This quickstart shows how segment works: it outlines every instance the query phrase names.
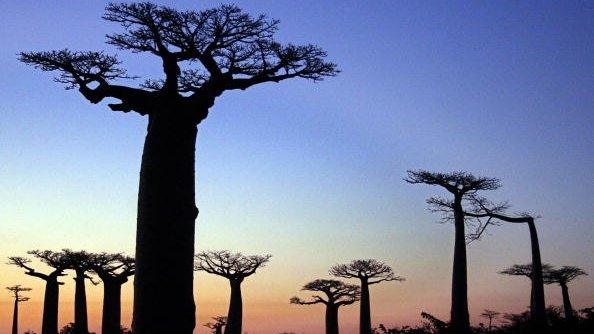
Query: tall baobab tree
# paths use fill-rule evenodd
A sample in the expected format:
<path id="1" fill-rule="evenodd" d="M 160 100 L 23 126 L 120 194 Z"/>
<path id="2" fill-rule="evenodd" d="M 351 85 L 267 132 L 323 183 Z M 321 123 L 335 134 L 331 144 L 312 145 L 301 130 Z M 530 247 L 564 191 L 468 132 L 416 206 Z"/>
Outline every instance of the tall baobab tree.
<path id="1" fill-rule="evenodd" d="M 402 281 L 405 279 L 395 275 L 392 268 L 380 261 L 373 259 L 366 259 L 364 260 L 355 260 L 348 264 L 340 264 L 333 266 L 330 270 L 331 275 L 344 278 L 354 278 L 360 280 L 360 323 L 359 330 L 360 334 L 372 334 L 371 319 L 370 302 L 369 285 L 376 284 L 387 281 Z"/>
<path id="2" fill-rule="evenodd" d="M 21 292 L 25 292 L 33 290 L 31 288 L 23 287 L 20 285 L 13 285 L 15 286 L 6 287 L 6 289 L 10 291 L 14 299 L 13 317 L 12 330 L 12 334 L 18 334 L 18 310 L 19 312 L 18 304 L 21 302 L 29 301 L 29 297 L 21 296 Z"/>
<path id="3" fill-rule="evenodd" d="M 234 253 L 225 250 L 221 251 L 206 251 L 195 255 L 195 270 L 203 271 L 223 277 L 229 280 L 231 290 L 230 297 L 230 302 L 224 334 L 241 334 L 242 322 L 242 303 L 241 284 L 245 278 L 255 273 L 257 269 L 264 266 L 270 259 L 272 255 L 244 255 L 240 253 Z"/>
<path id="4" fill-rule="evenodd" d="M 88 319 L 85 280 L 88 279 L 94 285 L 99 284 L 86 274 L 91 270 L 90 265 L 93 255 L 85 251 L 73 251 L 69 249 L 63 249 L 62 252 L 65 260 L 68 265 L 68 269 L 75 271 L 76 275 L 74 278 L 75 282 L 75 306 L 73 332 L 75 334 L 88 334 Z"/>
<path id="5" fill-rule="evenodd" d="M 317 279 L 304 285 L 301 290 L 319 292 L 323 293 L 325 297 L 318 295 L 313 295 L 308 301 L 295 296 L 290 299 L 290 304 L 305 305 L 309 305 L 321 303 L 326 306 L 325 321 L 325 334 L 339 334 L 338 315 L 338 311 L 340 306 L 348 305 L 352 304 L 360 299 L 360 286 L 352 285 L 336 280 L 321 279 Z"/>
<path id="6" fill-rule="evenodd" d="M 483 317 L 488 318 L 488 332 L 490 333 L 492 330 L 492 323 L 493 319 L 494 319 L 502 313 L 486 309 L 481 313 L 482 318 Z"/>
<path id="7" fill-rule="evenodd" d="M 568 287 L 568 283 L 580 276 L 588 274 L 580 268 L 572 266 L 564 266 L 557 269 L 553 269 L 545 271 L 544 279 L 546 284 L 557 284 L 561 287 L 562 293 L 563 302 L 565 318 L 569 323 L 575 321 L 574 312 L 571 304 Z"/>
<path id="8" fill-rule="evenodd" d="M 411 184 L 423 184 L 439 186 L 443 188 L 453 195 L 453 199 L 447 199 L 439 197 L 431 197 L 427 201 L 432 211 L 442 213 L 444 221 L 453 221 L 455 229 L 454 250 L 451 301 L 451 316 L 450 325 L 455 333 L 470 333 L 467 290 L 467 266 L 466 243 L 466 223 L 469 222 L 464 213 L 464 202 L 479 191 L 494 190 L 500 187 L 500 182 L 497 178 L 478 177 L 466 172 L 436 173 L 422 170 L 410 171 L 404 180 Z"/>
<path id="9" fill-rule="evenodd" d="M 191 334 L 195 326 L 195 306 L 193 298 L 193 266 L 195 223 L 198 213 L 195 201 L 195 152 L 197 127 L 207 116 L 216 99 L 226 91 L 243 90 L 262 83 L 277 82 L 293 78 L 303 78 L 318 81 L 338 73 L 337 66 L 324 60 L 326 53 L 315 45 L 282 45 L 273 39 L 279 22 L 262 15 L 253 17 L 234 5 L 225 5 L 202 11 L 181 11 L 145 2 L 141 3 L 112 3 L 107 6 L 103 19 L 122 25 L 124 32 L 107 35 L 107 43 L 135 53 L 144 52 L 155 56 L 161 61 L 164 79 L 148 80 L 139 87 L 125 86 L 113 82 L 131 77 L 120 66 L 117 57 L 100 52 L 75 52 L 67 49 L 45 52 L 22 52 L 19 59 L 44 71 L 54 71 L 60 73 L 55 80 L 71 88 L 76 88 L 86 99 L 95 104 L 112 97 L 120 102 L 107 105 L 114 111 L 129 112 L 133 111 L 149 118 L 142 158 L 139 187 L 136 244 L 136 268 L 134 298 L 133 331 L 138 334 L 173 332 L 183 334 Z M 178 292 L 173 294 L 164 287 L 175 286 Z M 163 275 L 166 271 L 174 274 Z"/>
<path id="10" fill-rule="evenodd" d="M 102 334 L 121 334 L 121 286 L 127 282 L 129 277 L 133 275 L 135 270 L 134 259 L 119 253 L 112 254 L 104 253 L 92 254 L 88 265 L 91 270 L 102 280 L 104 291 L 102 317 Z"/>
<path id="11" fill-rule="evenodd" d="M 54 270 L 46 274 L 36 271 L 30 264 L 32 260 L 22 257 L 9 257 L 9 264 L 15 265 L 25 270 L 25 274 L 30 276 L 39 278 L 45 281 L 45 287 L 41 334 L 58 334 L 58 322 L 59 288 L 63 283 L 58 281 L 59 277 L 64 276 L 64 271 L 68 266 L 62 253 L 48 250 L 33 250 L 26 253 L 29 253 Z"/>
<path id="12" fill-rule="evenodd" d="M 206 327 L 210 329 L 212 329 L 212 333 L 215 334 L 223 334 L 223 327 L 226 325 L 227 321 L 227 317 L 221 316 L 216 316 L 218 317 L 214 317 L 211 319 L 215 321 L 213 322 L 209 322 L 203 325 Z"/>

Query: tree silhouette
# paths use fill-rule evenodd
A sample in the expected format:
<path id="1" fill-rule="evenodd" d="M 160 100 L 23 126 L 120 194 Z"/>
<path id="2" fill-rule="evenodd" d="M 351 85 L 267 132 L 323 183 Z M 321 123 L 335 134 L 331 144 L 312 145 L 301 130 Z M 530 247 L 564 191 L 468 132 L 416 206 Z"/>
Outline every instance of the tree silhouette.
<path id="1" fill-rule="evenodd" d="M 74 324 L 72 330 L 73 334 L 89 334 L 86 294 L 85 280 L 88 279 L 92 284 L 96 285 L 99 284 L 86 274 L 91 270 L 90 265 L 92 261 L 92 254 L 88 253 L 85 251 L 73 251 L 69 249 L 63 249 L 62 252 L 69 269 L 74 270 L 76 274 L 74 278 L 75 282 L 75 305 Z"/>
<path id="2" fill-rule="evenodd" d="M 371 321 L 370 302 L 369 285 L 376 284 L 387 281 L 402 281 L 405 279 L 395 275 L 391 267 L 375 259 L 367 259 L 365 260 L 355 260 L 348 264 L 341 264 L 333 266 L 330 270 L 331 275 L 344 278 L 355 278 L 360 280 L 360 323 L 359 330 L 360 334 L 371 334 L 372 330 Z"/>
<path id="3" fill-rule="evenodd" d="M 215 334 L 222 334 L 223 332 L 223 328 L 227 323 L 227 317 L 221 316 L 216 316 L 218 317 L 213 317 L 214 322 L 209 322 L 205 324 L 204 325 L 204 326 L 213 330 L 212 333 Z"/>
<path id="4" fill-rule="evenodd" d="M 5 288 L 10 291 L 14 299 L 13 317 L 12 330 L 12 334 L 18 334 L 18 303 L 27 301 L 31 298 L 25 296 L 21 296 L 20 292 L 25 292 L 33 290 L 31 288 L 23 287 L 20 285 L 10 286 Z"/>
<path id="5" fill-rule="evenodd" d="M 494 178 L 478 177 L 466 172 L 437 173 L 421 170 L 409 170 L 404 180 L 411 184 L 423 184 L 441 186 L 454 196 L 453 200 L 437 197 L 431 197 L 427 201 L 432 211 L 442 213 L 444 221 L 453 221 L 455 229 L 454 257 L 453 262 L 451 314 L 451 327 L 455 333 L 470 333 L 467 291 L 467 271 L 466 238 L 465 228 L 467 223 L 472 223 L 471 219 L 466 219 L 464 207 L 464 202 L 481 190 L 494 190 L 500 187 L 499 179 Z"/>
<path id="6" fill-rule="evenodd" d="M 488 332 L 490 333 L 492 330 L 492 323 L 493 319 L 495 319 L 502 313 L 486 309 L 481 314 L 482 317 L 488 318 Z"/>
<path id="7" fill-rule="evenodd" d="M 243 90 L 258 84 L 296 78 L 303 78 L 318 81 L 338 73 L 336 64 L 323 61 L 327 54 L 315 45 L 282 45 L 273 39 L 279 21 L 269 19 L 264 15 L 250 16 L 234 5 L 222 5 L 216 8 L 200 11 L 180 11 L 167 7 L 144 3 L 108 4 L 103 19 L 122 25 L 124 32 L 107 35 L 108 43 L 122 49 L 136 53 L 145 52 L 156 56 L 162 63 L 164 78 L 159 80 L 147 80 L 140 88 L 114 84 L 116 80 L 130 78 L 121 67 L 117 57 L 100 52 L 77 52 L 66 49 L 44 52 L 21 52 L 20 60 L 44 71 L 55 71 L 59 73 L 55 80 L 79 91 L 90 103 L 98 103 L 112 97 L 120 102 L 107 104 L 112 110 L 147 115 L 149 119 L 142 159 L 139 184 L 133 326 L 134 333 L 159 333 L 170 332 L 190 334 L 195 326 L 195 307 L 193 299 L 193 267 L 195 220 L 199 212 L 195 203 L 195 148 L 198 123 L 206 118 L 217 97 L 230 90 Z M 166 286 L 175 286 L 178 293 L 171 294 Z"/>
<path id="8" fill-rule="evenodd" d="M 340 306 L 352 304 L 360 299 L 360 288 L 355 285 L 346 284 L 337 280 L 317 279 L 304 285 L 301 290 L 319 292 L 324 293 L 326 298 L 319 295 L 314 295 L 308 300 L 303 300 L 295 296 L 290 299 L 290 304 L 305 305 L 309 305 L 321 303 L 326 305 L 325 322 L 325 334 L 339 334 L 338 317 L 338 311 Z"/>
<path id="9" fill-rule="evenodd" d="M 54 270 L 47 274 L 39 272 L 32 268 L 29 264 L 32 260 L 22 257 L 9 257 L 8 264 L 15 265 L 26 270 L 24 274 L 44 280 L 46 284 L 45 288 L 42 321 L 42 334 L 58 334 L 58 318 L 59 286 L 65 283 L 58 282 L 58 278 L 65 275 L 63 272 L 68 266 L 62 253 L 48 250 L 33 250 L 26 253 L 29 253 Z"/>
<path id="10" fill-rule="evenodd" d="M 228 251 L 224 250 L 222 251 L 206 251 L 195 255 L 195 269 L 227 278 L 230 282 L 231 294 L 226 326 L 224 332 L 226 334 L 241 334 L 242 322 L 242 305 L 241 284 L 245 278 L 255 273 L 257 269 L 264 266 L 270 259 L 272 255 L 252 255 L 248 256 L 240 253 L 231 253 Z"/>
<path id="11" fill-rule="evenodd" d="M 574 313 L 569 296 L 568 283 L 572 281 L 578 277 L 584 275 L 588 274 L 580 268 L 572 266 L 564 266 L 557 269 L 552 269 L 545 271 L 544 280 L 546 284 L 557 284 L 561 287 L 562 293 L 563 302 L 565 319 L 569 322 L 573 322 L 575 320 Z"/>
<path id="12" fill-rule="evenodd" d="M 104 291 L 102 321 L 102 334 L 121 334 L 121 286 L 128 281 L 128 277 L 134 275 L 135 268 L 134 259 L 119 253 L 114 254 L 103 253 L 99 254 L 92 254 L 88 266 L 103 282 Z"/>

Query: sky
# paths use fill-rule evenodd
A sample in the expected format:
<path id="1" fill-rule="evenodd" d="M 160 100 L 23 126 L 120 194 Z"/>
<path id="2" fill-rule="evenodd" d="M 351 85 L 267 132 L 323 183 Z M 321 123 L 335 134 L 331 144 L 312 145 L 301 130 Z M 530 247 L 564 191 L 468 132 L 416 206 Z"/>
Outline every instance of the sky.
<path id="1" fill-rule="evenodd" d="M 578 279 L 569 287 L 575 309 L 594 306 L 594 32 L 594 4 L 582 1 L 473 1 L 302 1 L 235 1 L 245 11 L 280 19 L 279 42 L 316 43 L 328 52 L 328 59 L 339 64 L 340 75 L 318 83 L 298 79 L 223 94 L 199 127 L 196 168 L 197 203 L 200 210 L 196 236 L 196 250 L 227 249 L 248 254 L 273 254 L 270 264 L 244 282 L 244 332 L 270 334 L 283 332 L 318 333 L 323 330 L 323 307 L 288 305 L 291 295 L 309 296 L 299 288 L 315 278 L 328 278 L 328 267 L 356 259 L 374 258 L 385 262 L 407 281 L 380 284 L 371 289 L 373 323 L 391 325 L 419 324 L 421 310 L 448 320 L 454 228 L 426 210 L 425 198 L 444 194 L 439 188 L 407 184 L 402 180 L 409 168 L 445 172 L 460 170 L 502 179 L 502 188 L 484 194 L 495 201 L 509 200 L 513 212 L 529 211 L 536 214 L 543 262 L 555 265 L 577 265 L 593 275 Z M 105 50 L 119 55 L 129 73 L 157 79 L 162 75 L 156 58 L 115 50 L 105 43 L 105 35 L 120 28 L 100 19 L 107 1 L 5 1 L 0 2 L 0 203 L 0 286 L 22 284 L 33 288 L 31 300 L 21 305 L 20 328 L 40 331 L 43 284 L 1 260 L 34 249 L 80 249 L 133 254 L 139 167 L 147 120 L 139 115 L 113 112 L 103 103 L 91 105 L 75 90 L 65 90 L 47 74 L 17 62 L 19 51 L 67 48 L 74 50 Z M 511 265 L 530 262 L 529 235 L 525 226 L 510 224 L 492 228 L 484 239 L 468 246 L 470 320 L 477 325 L 482 309 L 519 313 L 528 306 L 529 284 L 527 279 L 502 276 L 497 272 Z M 229 288 L 224 279 L 197 272 L 195 280 L 198 325 L 194 333 L 209 333 L 201 324 L 227 311 Z M 100 332 L 102 287 L 87 286 L 90 330 Z M 70 273 L 60 293 L 60 326 L 73 320 L 73 282 Z M 358 332 L 358 305 L 340 310 L 341 332 L 349 334 Z M 9 331 L 13 304 L 7 292 L 0 292 L 0 334 Z M 204 9 L 219 5 L 219 1 L 159 1 L 179 9 Z M 131 323 L 132 283 L 127 283 L 122 296 L 124 325 Z M 548 305 L 562 305 L 559 287 L 546 286 Z"/>

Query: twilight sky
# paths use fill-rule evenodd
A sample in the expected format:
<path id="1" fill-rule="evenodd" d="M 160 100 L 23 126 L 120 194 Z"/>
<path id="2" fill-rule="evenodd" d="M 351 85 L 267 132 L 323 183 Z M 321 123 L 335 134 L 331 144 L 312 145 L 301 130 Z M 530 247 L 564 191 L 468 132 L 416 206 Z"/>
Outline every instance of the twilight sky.
<path id="1" fill-rule="evenodd" d="M 421 310 L 448 319 L 453 226 L 437 224 L 438 217 L 426 211 L 424 198 L 441 193 L 439 189 L 402 182 L 407 169 L 422 168 L 437 171 L 465 170 L 502 179 L 502 189 L 484 194 L 495 200 L 510 200 L 514 211 L 530 211 L 543 217 L 537 221 L 544 263 L 575 265 L 594 275 L 594 29 L 594 4 L 581 1 L 546 2 L 336 1 L 238 1 L 234 2 L 251 14 L 264 13 L 281 21 L 278 39 L 283 42 L 314 43 L 324 48 L 343 73 L 318 84 L 299 79 L 223 94 L 199 128 L 197 150 L 197 250 L 217 249 L 274 254 L 270 264 L 244 283 L 244 332 L 270 334 L 282 332 L 319 333 L 323 327 L 322 306 L 290 306 L 287 301 L 309 280 L 326 277 L 329 266 L 359 258 L 377 258 L 389 264 L 408 281 L 374 286 L 371 291 L 373 324 L 418 324 Z M 20 283 L 35 288 L 21 308 L 21 329 L 40 330 L 43 285 L 40 280 L 24 276 L 19 269 L 5 265 L 7 255 L 25 255 L 27 250 L 64 248 L 133 253 L 138 175 L 146 122 L 140 115 L 111 112 L 104 103 L 92 106 L 75 91 L 66 91 L 48 75 L 17 62 L 18 51 L 59 49 L 116 51 L 131 74 L 159 78 L 160 63 L 151 56 L 120 52 L 105 44 L 105 34 L 120 28 L 101 19 L 105 1 L 8 1 L 0 2 L 0 192 L 0 287 Z M 469 246 L 469 293 L 472 321 L 477 324 L 483 308 L 506 312 L 522 311 L 528 304 L 529 290 L 527 279 L 504 277 L 496 273 L 508 265 L 530 262 L 528 230 L 524 226 L 505 225 L 491 229 L 488 237 Z M 225 280 L 198 273 L 195 282 L 199 324 L 226 313 L 229 289 Z M 585 276 L 570 286 L 575 308 L 594 306 L 594 276 Z M 67 276 L 61 292 L 61 325 L 73 320 L 73 280 Z M 91 330 L 99 331 L 102 286 L 88 287 Z M 344 308 L 340 314 L 341 330 L 347 334 L 357 331 L 358 305 Z M 9 331 L 12 302 L 7 292 L 0 292 L 0 333 Z M 158 1 L 182 9 L 203 9 L 218 5 L 219 1 Z M 129 325 L 132 283 L 126 284 L 123 299 L 125 325 Z M 556 286 L 546 287 L 547 304 L 561 305 L 561 294 Z M 198 325 L 195 333 L 208 333 L 207 328 Z"/>

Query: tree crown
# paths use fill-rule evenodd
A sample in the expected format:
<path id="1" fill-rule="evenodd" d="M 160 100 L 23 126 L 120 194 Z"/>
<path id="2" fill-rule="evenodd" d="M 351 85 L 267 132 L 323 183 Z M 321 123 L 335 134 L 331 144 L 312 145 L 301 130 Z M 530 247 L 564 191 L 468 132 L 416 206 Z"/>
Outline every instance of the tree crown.
<path id="1" fill-rule="evenodd" d="M 290 299 L 290 303 L 301 305 L 308 305 L 320 303 L 337 306 L 348 305 L 358 301 L 360 297 L 360 286 L 352 285 L 336 280 L 322 279 L 317 279 L 304 285 L 301 290 L 308 291 L 321 292 L 325 294 L 326 298 L 324 298 L 318 295 L 313 295 L 310 300 L 304 300 L 295 296 Z"/>
<path id="2" fill-rule="evenodd" d="M 498 273 L 500 274 L 514 276 L 525 276 L 531 279 L 533 275 L 533 268 L 532 264 L 514 264 L 514 265 L 503 270 Z M 542 264 L 543 275 L 552 270 L 553 267 L 549 264 L 544 263 L 546 264 Z"/>
<path id="3" fill-rule="evenodd" d="M 226 250 L 222 250 L 220 251 L 207 251 L 199 253 L 195 255 L 195 262 L 194 269 L 200 271 L 204 271 L 208 273 L 218 275 L 233 280 L 237 280 L 241 281 L 245 278 L 255 273 L 258 268 L 265 266 L 272 256 L 273 255 L 244 255 L 241 253 L 232 253 Z"/>
<path id="4" fill-rule="evenodd" d="M 405 279 L 397 275 L 396 277 L 391 267 L 380 261 L 373 259 L 366 259 L 364 260 L 354 260 L 348 264 L 339 264 L 332 267 L 329 271 L 331 275 L 344 278 L 356 278 L 368 280 L 368 284 L 374 284 L 386 281 L 404 281 Z"/>
<path id="5" fill-rule="evenodd" d="M 578 267 L 572 266 L 564 266 L 557 269 L 551 269 L 547 270 L 544 274 L 544 284 L 551 284 L 556 283 L 561 285 L 565 285 L 578 277 L 584 275 L 588 275 L 585 271 Z"/>
<path id="6" fill-rule="evenodd" d="M 19 302 L 26 301 L 30 299 L 29 297 L 25 297 L 20 295 L 21 292 L 27 292 L 32 290 L 32 288 L 24 287 L 20 285 L 13 285 L 15 286 L 10 286 L 5 288 L 10 291 L 11 294 L 15 300 Z"/>

